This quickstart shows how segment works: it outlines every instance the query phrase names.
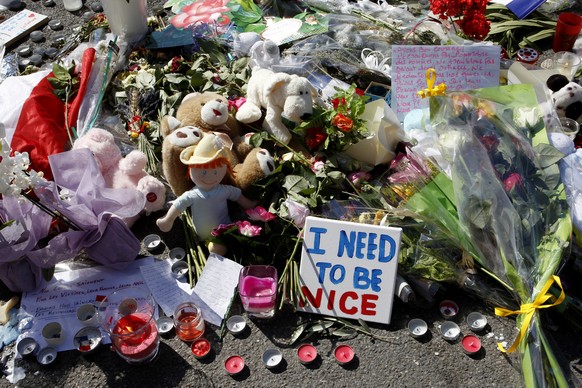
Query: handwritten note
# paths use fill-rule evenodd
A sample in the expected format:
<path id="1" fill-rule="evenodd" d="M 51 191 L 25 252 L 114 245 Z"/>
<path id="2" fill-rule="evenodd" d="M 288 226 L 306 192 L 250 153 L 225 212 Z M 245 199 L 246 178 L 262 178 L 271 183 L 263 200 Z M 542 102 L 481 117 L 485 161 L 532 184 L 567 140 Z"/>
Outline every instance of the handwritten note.
<path id="1" fill-rule="evenodd" d="M 167 261 L 157 262 L 141 268 L 144 279 L 158 303 L 167 315 L 171 316 L 178 305 L 185 301 L 191 301 L 201 308 L 204 321 L 220 326 L 227 312 L 237 286 L 241 265 L 233 261 L 218 255 L 213 254 L 208 257 L 207 262 L 199 279 L 194 288 L 190 289 L 188 282 L 175 279 L 171 274 L 171 263 Z"/>
<path id="2" fill-rule="evenodd" d="M 151 263 L 155 259 L 151 257 L 134 261 L 128 268 L 118 271 L 105 267 L 94 267 L 55 273 L 53 279 L 37 291 L 23 293 L 20 310 L 21 314 L 32 317 L 32 326 L 24 334 L 35 338 L 39 345 L 43 347 L 47 345 L 41 334 L 42 327 L 50 322 L 59 322 L 63 328 L 63 342 L 54 347 L 59 351 L 74 350 L 73 335 L 84 326 L 76 319 L 76 311 L 79 306 L 88 303 L 96 304 L 100 300 L 121 287 L 144 285 L 144 279 L 139 270 L 139 266 Z M 109 342 L 108 338 L 104 335 L 103 342 Z"/>
<path id="3" fill-rule="evenodd" d="M 428 68 L 434 68 L 437 73 L 436 85 L 445 82 L 448 91 L 456 91 L 498 86 L 500 69 L 500 47 L 495 45 L 447 46 L 399 46 L 395 45 L 392 49 L 392 108 L 402 122 L 407 112 L 416 109 L 427 108 L 429 99 L 423 99 L 417 96 L 417 92 L 427 87 L 425 75 Z"/>

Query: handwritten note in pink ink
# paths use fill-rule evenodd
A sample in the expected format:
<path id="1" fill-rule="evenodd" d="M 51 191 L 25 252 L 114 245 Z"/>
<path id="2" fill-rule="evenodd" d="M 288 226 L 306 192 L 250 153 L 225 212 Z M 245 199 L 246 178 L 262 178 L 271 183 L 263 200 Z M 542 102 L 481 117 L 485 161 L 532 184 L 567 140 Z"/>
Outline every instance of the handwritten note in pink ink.
<path id="1" fill-rule="evenodd" d="M 425 75 L 428 68 L 434 68 L 438 74 L 435 84 L 445 83 L 448 91 L 456 91 L 498 86 L 499 82 L 500 62 L 500 47 L 496 45 L 444 46 L 419 46 L 411 45 L 400 46 L 394 45 L 392 49 L 392 107 L 401 121 L 410 110 L 428 107 L 428 99 L 421 99 L 416 93 L 420 90 L 427 88 L 427 84 Z"/>

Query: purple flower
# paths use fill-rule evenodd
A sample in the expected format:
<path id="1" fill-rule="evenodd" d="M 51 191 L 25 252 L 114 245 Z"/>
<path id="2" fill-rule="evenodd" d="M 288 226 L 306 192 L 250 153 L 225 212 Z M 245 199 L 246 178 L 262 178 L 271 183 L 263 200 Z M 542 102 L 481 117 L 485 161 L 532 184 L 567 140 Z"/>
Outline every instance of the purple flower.
<path id="1" fill-rule="evenodd" d="M 348 175 L 348 179 L 351 181 L 354 186 L 359 188 L 364 181 L 368 181 L 373 177 L 368 172 L 360 171 L 356 172 L 353 172 Z"/>
<path id="2" fill-rule="evenodd" d="M 235 224 L 238 228 L 240 234 L 247 237 L 254 237 L 260 235 L 262 228 L 258 226 L 252 224 L 248 221 L 239 221 Z"/>
<path id="3" fill-rule="evenodd" d="M 247 209 L 246 212 L 250 220 L 267 222 L 272 220 L 276 218 L 274 214 L 269 212 L 261 206 L 258 206 L 253 209 Z"/>
<path id="4" fill-rule="evenodd" d="M 304 226 L 306 218 L 310 214 L 309 208 L 301 204 L 290 199 L 286 199 L 284 203 L 288 210 L 288 215 L 293 221 L 297 227 L 301 228 Z"/>

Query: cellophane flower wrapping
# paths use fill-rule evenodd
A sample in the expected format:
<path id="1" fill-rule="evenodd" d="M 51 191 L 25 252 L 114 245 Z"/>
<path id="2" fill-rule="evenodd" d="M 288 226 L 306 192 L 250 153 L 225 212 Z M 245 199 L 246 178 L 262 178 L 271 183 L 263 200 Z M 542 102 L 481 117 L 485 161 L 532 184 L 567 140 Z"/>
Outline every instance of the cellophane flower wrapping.
<path id="1" fill-rule="evenodd" d="M 549 144 L 535 94 L 531 85 L 512 85 L 450 94 L 431 98 L 431 123 L 438 136 L 441 153 L 451 164 L 451 175 L 438 174 L 430 184 L 445 188 L 440 203 L 434 201 L 440 208 L 444 202 L 449 208 L 446 221 L 439 222 L 440 226 L 451 229 L 453 234 L 471 254 L 481 267 L 500 281 L 510 290 L 519 304 L 532 303 L 546 282 L 556 273 L 564 248 L 568 246 L 571 233 L 571 224 L 557 165 L 563 155 Z M 526 386 L 568 386 L 567 382 L 544 333 L 539 309 L 534 315 L 525 336 L 518 346 L 522 359 L 522 370 Z M 517 326 L 521 327 L 524 314 L 517 316 Z M 414 210 L 415 204 L 407 203 Z"/>

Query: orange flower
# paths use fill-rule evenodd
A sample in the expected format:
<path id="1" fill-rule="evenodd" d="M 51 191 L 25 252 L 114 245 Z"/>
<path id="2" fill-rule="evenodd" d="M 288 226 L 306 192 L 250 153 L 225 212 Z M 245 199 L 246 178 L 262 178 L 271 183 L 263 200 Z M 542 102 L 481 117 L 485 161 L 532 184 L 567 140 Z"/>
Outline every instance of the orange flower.
<path id="1" fill-rule="evenodd" d="M 339 113 L 334 117 L 333 121 L 333 125 L 343 132 L 349 132 L 351 131 L 353 127 L 353 123 L 352 119 L 340 113 Z"/>

